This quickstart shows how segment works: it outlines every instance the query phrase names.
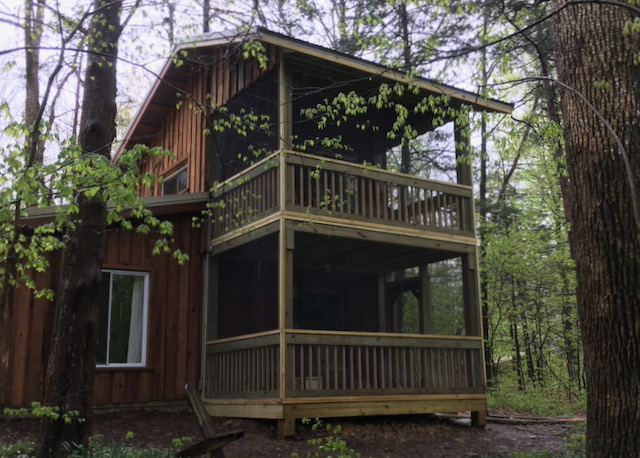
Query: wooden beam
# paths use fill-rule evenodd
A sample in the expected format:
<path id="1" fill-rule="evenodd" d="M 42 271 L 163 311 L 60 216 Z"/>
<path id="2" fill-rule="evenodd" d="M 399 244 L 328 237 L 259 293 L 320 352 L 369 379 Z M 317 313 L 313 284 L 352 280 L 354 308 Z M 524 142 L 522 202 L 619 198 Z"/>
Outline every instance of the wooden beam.
<path id="1" fill-rule="evenodd" d="M 431 294 L 430 281 L 427 264 L 419 267 L 420 289 L 419 307 L 420 315 L 420 334 L 433 334 L 433 324 L 432 309 Z"/>
<path id="2" fill-rule="evenodd" d="M 206 340 L 217 340 L 218 293 L 219 287 L 219 260 L 208 254 L 206 262 L 206 269 L 205 302 L 206 306 L 205 315 L 206 330 L 205 331 Z"/>
<path id="3" fill-rule="evenodd" d="M 278 150 L 284 150 L 290 148 L 292 135 L 292 114 L 291 91 L 292 86 L 290 73 L 287 67 L 284 50 L 280 50 L 280 56 L 278 82 L 279 91 L 278 96 L 279 103 L 278 114 L 279 129 Z M 285 169 L 281 169 L 281 173 L 284 173 Z"/>
<path id="4" fill-rule="evenodd" d="M 476 258 L 475 253 L 462 255 L 462 271 L 463 293 L 463 300 L 465 327 L 465 335 L 470 336 L 481 336 L 480 308 L 478 292 L 478 278 Z"/>
<path id="5" fill-rule="evenodd" d="M 386 325 L 386 274 L 378 275 L 378 321 L 379 323 L 378 328 L 380 332 L 384 332 L 387 330 Z"/>

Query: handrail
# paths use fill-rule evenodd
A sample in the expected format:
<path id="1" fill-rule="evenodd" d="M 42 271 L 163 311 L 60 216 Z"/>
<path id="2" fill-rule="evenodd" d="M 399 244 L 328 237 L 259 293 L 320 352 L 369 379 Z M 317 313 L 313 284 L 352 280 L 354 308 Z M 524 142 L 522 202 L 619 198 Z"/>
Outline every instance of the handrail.
<path id="1" fill-rule="evenodd" d="M 342 220 L 378 223 L 399 228 L 416 228 L 427 231 L 474 237 L 473 210 L 473 189 L 469 186 L 447 183 L 352 163 L 336 159 L 324 158 L 298 152 L 278 151 L 259 161 L 215 187 L 212 201 L 208 206 L 211 211 L 214 236 L 243 227 L 277 212 L 335 216 Z"/>
<path id="2" fill-rule="evenodd" d="M 432 189 L 438 191 L 451 193 L 455 195 L 466 196 L 472 191 L 472 187 L 455 183 L 449 183 L 441 181 L 424 178 L 413 175 L 381 168 L 376 166 L 359 164 L 337 159 L 321 157 L 305 153 L 285 151 L 287 163 L 297 164 L 309 166 L 309 162 L 314 163 L 321 163 L 326 170 L 343 171 L 345 168 L 349 169 L 349 173 L 376 179 L 390 181 L 409 186 L 427 185 Z"/>

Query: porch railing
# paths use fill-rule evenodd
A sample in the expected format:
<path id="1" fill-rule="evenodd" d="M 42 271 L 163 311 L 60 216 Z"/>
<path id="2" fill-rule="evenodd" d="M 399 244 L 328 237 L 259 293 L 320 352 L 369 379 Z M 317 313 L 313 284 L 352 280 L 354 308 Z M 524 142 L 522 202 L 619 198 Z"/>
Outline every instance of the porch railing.
<path id="1" fill-rule="evenodd" d="M 285 152 L 285 172 L 280 171 L 280 153 L 276 153 L 219 186 L 211 203 L 214 237 L 244 226 L 280 209 L 280 180 L 285 179 L 285 210 L 305 215 L 324 216 L 439 232 L 473 236 L 472 189 L 468 187 L 434 181 L 361 165 L 299 153 Z"/>
<path id="2" fill-rule="evenodd" d="M 279 351 L 279 332 L 274 332 L 225 340 L 206 344 L 205 377 L 205 398 L 224 397 L 230 398 L 235 397 L 245 398 L 256 397 L 279 397 L 279 389 L 280 360 Z"/>
<path id="3" fill-rule="evenodd" d="M 284 369 L 285 397 L 320 397 L 419 394 L 484 394 L 481 339 L 468 337 L 443 337 L 393 334 L 290 330 L 285 333 L 286 361 L 281 366 L 279 356 L 279 336 L 277 332 L 207 344 L 206 360 L 205 395 L 210 398 L 257 397 L 279 397 L 279 371 Z"/>

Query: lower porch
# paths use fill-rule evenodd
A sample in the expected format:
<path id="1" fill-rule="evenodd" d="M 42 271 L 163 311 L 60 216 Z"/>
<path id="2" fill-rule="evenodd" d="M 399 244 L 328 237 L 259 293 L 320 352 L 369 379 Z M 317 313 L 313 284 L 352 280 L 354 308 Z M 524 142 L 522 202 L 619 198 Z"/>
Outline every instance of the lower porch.
<path id="1" fill-rule="evenodd" d="M 484 384 L 482 356 L 482 340 L 478 337 L 418 335 L 366 332 L 287 330 L 235 337 L 206 343 L 204 400 L 210 415 L 218 416 L 274 419 L 278 421 L 280 436 L 295 435 L 295 420 L 300 418 L 420 414 L 443 412 L 471 411 L 474 425 L 484 425 L 486 421 L 486 397 Z"/>

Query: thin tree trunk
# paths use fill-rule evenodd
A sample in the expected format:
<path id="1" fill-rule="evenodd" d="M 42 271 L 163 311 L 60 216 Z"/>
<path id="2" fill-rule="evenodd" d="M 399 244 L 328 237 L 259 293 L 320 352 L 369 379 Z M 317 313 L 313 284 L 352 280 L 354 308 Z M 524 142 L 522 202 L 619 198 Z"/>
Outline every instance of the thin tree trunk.
<path id="1" fill-rule="evenodd" d="M 63 255 L 60 286 L 56 300 L 54 331 L 52 345 L 45 376 L 44 405 L 58 407 L 62 416 L 76 411 L 83 422 L 73 421 L 68 423 L 60 419 L 44 418 L 41 423 L 36 456 L 66 456 L 64 445 L 87 445 L 92 426 L 92 396 L 95 377 L 95 357 L 97 338 L 98 299 L 106 233 L 106 203 L 99 198 L 89 198 L 78 194 L 77 201 L 79 211 L 78 218 L 83 222 L 74 229 L 68 226 L 66 234 L 68 241 Z M 91 23 L 89 34 L 95 38 L 94 47 L 89 53 L 85 78 L 79 141 L 85 154 L 101 154 L 109 159 L 111 145 L 115 136 L 116 92 L 116 66 L 122 2 L 114 2 L 104 7 L 102 0 L 95 0 L 93 7 L 97 12 Z"/>
<path id="2" fill-rule="evenodd" d="M 621 150 L 603 124 L 581 98 L 565 89 L 562 99 L 568 171 L 571 189 L 573 223 L 570 234 L 571 251 L 576 264 L 578 315 L 583 342 L 587 391 L 587 456 L 594 457 L 640 456 L 640 295 L 637 288 L 640 275 L 640 239 L 635 222 L 632 190 L 640 180 L 640 129 L 638 125 L 638 108 L 640 104 L 640 68 L 634 61 L 640 50 L 638 34 L 624 32 L 625 23 L 633 22 L 634 17 L 627 9 L 617 6 L 578 3 L 556 0 L 552 3 L 555 8 L 567 6 L 554 17 L 559 76 L 562 83 L 583 95 L 614 128 L 630 160 L 626 164 Z"/>
<path id="3" fill-rule="evenodd" d="M 513 349 L 514 355 L 513 364 L 514 370 L 516 373 L 518 384 L 518 390 L 524 391 L 526 386 L 525 384 L 524 375 L 522 367 L 522 361 L 520 344 L 519 340 L 517 323 L 512 319 L 510 322 L 510 336 L 513 343 Z"/>

